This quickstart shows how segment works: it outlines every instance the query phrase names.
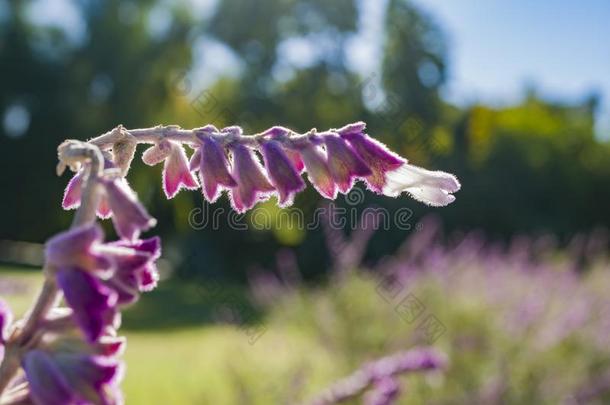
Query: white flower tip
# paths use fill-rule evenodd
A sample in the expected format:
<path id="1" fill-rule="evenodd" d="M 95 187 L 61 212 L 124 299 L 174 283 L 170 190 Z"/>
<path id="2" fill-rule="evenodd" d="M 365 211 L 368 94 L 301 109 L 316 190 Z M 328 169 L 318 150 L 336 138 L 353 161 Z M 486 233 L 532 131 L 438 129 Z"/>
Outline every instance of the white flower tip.
<path id="1" fill-rule="evenodd" d="M 410 194 L 413 198 L 430 206 L 445 206 L 455 201 L 455 197 L 451 194 L 462 188 L 457 178 L 452 174 L 440 171 L 431 171 L 405 163 L 397 169 L 386 173 L 386 183 L 383 189 L 383 194 L 394 197 L 396 197 L 405 191 Z"/>

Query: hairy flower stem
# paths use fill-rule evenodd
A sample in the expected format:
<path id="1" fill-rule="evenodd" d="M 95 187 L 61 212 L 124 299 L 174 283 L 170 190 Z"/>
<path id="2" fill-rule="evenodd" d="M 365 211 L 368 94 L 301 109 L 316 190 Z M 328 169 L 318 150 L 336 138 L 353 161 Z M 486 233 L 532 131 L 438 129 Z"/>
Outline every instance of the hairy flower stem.
<path id="1" fill-rule="evenodd" d="M 45 278 L 42 288 L 32 308 L 23 320 L 18 323 L 18 327 L 14 330 L 5 347 L 5 354 L 0 367 L 0 403 L 4 403 L 2 399 L 2 394 L 11 382 L 19 367 L 22 349 L 28 347 L 39 328 L 41 320 L 45 318 L 51 309 L 55 307 L 59 301 L 60 295 L 54 278 L 52 269 L 45 265 L 43 270 Z M 71 227 L 74 228 L 94 221 L 99 198 L 97 179 L 103 170 L 103 157 L 100 149 L 96 146 L 77 141 L 68 141 L 59 146 L 58 153 L 62 167 L 57 168 L 61 171 L 65 166 L 77 163 L 87 163 L 89 167 L 83 190 L 81 205 L 76 213 Z"/>

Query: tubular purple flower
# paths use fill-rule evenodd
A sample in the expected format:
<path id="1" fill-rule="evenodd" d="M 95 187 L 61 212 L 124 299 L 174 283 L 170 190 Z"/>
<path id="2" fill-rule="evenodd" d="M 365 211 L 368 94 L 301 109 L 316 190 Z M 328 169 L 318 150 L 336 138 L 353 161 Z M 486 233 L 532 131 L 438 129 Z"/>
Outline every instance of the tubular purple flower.
<path id="1" fill-rule="evenodd" d="M 237 181 L 237 186 L 231 189 L 230 197 L 232 206 L 235 211 L 241 213 L 251 208 L 260 200 L 275 190 L 265 175 L 264 170 L 254 153 L 249 147 L 238 143 L 233 143 L 230 147 L 232 153 L 233 163 L 232 167 L 233 169 L 232 176 Z"/>
<path id="2" fill-rule="evenodd" d="M 356 123 L 345 126 L 337 131 L 343 139 L 347 140 L 359 156 L 371 170 L 372 174 L 364 177 L 370 189 L 381 194 L 386 183 L 386 173 L 390 171 L 395 170 L 402 166 L 406 160 L 392 152 L 382 143 L 369 137 L 363 132 L 365 127 L 365 123 Z"/>
<path id="3" fill-rule="evenodd" d="M 327 149 L 329 170 L 341 193 L 347 193 L 353 187 L 355 178 L 363 178 L 372 175 L 372 171 L 357 154 L 347 143 L 344 139 L 334 134 L 326 134 L 323 138 Z"/>
<path id="4" fill-rule="evenodd" d="M 29 384 L 30 397 L 35 404 L 53 405 L 72 404 L 92 404 L 111 405 L 123 403 L 117 385 L 122 375 L 122 365 L 114 359 L 81 353 L 67 352 L 50 352 L 36 349 L 25 353 L 22 364 Z"/>
<path id="5" fill-rule="evenodd" d="M 289 157 L 287 155 L 279 142 L 274 140 L 262 141 L 261 149 L 268 174 L 273 185 L 276 189 L 278 194 L 278 201 L 280 206 L 284 207 L 292 204 L 295 194 L 305 188 L 305 184 Z"/>
<path id="6" fill-rule="evenodd" d="M 173 198 L 182 187 L 189 189 L 195 189 L 200 186 L 189 168 L 189 164 L 184 149 L 181 144 L 167 140 L 163 140 L 145 151 L 142 158 L 145 163 L 152 166 L 164 160 L 163 177 L 163 189 L 166 196 L 169 199 Z"/>
<path id="7" fill-rule="evenodd" d="M 221 188 L 218 186 L 235 187 L 237 184 L 229 172 L 228 163 L 225 152 L 221 146 L 212 138 L 207 134 L 198 134 L 201 145 L 200 169 L 199 173 L 201 180 L 204 197 L 211 203 L 215 202 L 220 195 Z"/>
<path id="8" fill-rule="evenodd" d="M 268 135 L 270 138 L 280 140 L 287 137 L 292 131 L 290 129 L 280 126 L 274 126 L 263 133 L 264 135 Z M 291 161 L 295 168 L 298 173 L 300 174 L 304 171 L 305 167 L 304 163 L 299 153 L 295 150 L 290 149 L 286 149 L 285 152 Z"/>
<path id="9" fill-rule="evenodd" d="M 168 198 L 173 198 L 181 188 L 184 188 L 193 190 L 198 188 L 199 184 L 189 168 L 189 164 L 183 147 L 179 144 L 172 142 L 171 151 L 170 155 L 165 160 L 163 172 L 163 188 L 165 193 Z"/>
<path id="10" fill-rule="evenodd" d="M 47 263 L 57 269 L 69 267 L 77 267 L 89 271 L 107 271 L 112 267 L 112 263 L 99 249 L 102 244 L 103 238 L 103 232 L 99 225 L 95 224 L 91 224 L 72 229 L 57 235 L 48 240 L 45 245 L 45 255 Z"/>
<path id="11" fill-rule="evenodd" d="M 327 164 L 327 159 L 320 148 L 309 142 L 298 148 L 306 169 L 309 180 L 320 194 L 327 198 L 332 199 L 336 198 L 336 189 L 334 181 Z"/>
<path id="12" fill-rule="evenodd" d="M 122 403 L 122 399 L 118 389 L 118 385 L 123 375 L 123 368 L 121 363 L 111 358 L 78 353 L 60 352 L 53 355 L 58 368 L 65 377 L 65 379 L 77 398 L 84 403 L 89 403 L 107 405 L 112 405 Z"/>
<path id="13" fill-rule="evenodd" d="M 59 368 L 50 355 L 43 351 L 39 350 L 32 350 L 23 355 L 22 365 L 29 384 L 30 398 L 37 405 L 60 404 L 71 404 L 75 402 L 75 397 L 66 379 L 62 374 Z"/>
<path id="14" fill-rule="evenodd" d="M 118 298 L 117 293 L 110 288 L 104 285 L 99 279 L 87 272 L 76 268 L 65 268 L 59 270 L 56 275 L 58 285 L 62 289 L 66 301 L 73 310 L 73 317 L 76 323 L 83 332 L 88 341 L 93 342 L 97 340 L 104 332 L 107 327 L 114 324 L 116 312 L 116 306 Z"/>
<path id="15" fill-rule="evenodd" d="M 103 180 L 110 208 L 113 214 L 112 217 L 113 223 L 118 234 L 123 238 L 129 240 L 133 240 L 137 238 L 141 231 L 145 231 L 156 225 L 156 220 L 152 218 L 138 200 L 133 190 L 129 187 L 124 179 L 120 178 Z"/>

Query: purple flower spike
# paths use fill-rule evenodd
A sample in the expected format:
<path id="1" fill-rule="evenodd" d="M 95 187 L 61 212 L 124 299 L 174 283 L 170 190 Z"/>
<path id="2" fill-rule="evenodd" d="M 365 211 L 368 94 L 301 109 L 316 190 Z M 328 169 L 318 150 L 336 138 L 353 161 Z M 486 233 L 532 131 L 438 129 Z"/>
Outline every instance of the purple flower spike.
<path id="1" fill-rule="evenodd" d="M 24 355 L 22 363 L 29 386 L 30 396 L 35 405 L 61 404 L 70 404 L 74 403 L 75 399 L 74 395 L 61 371 L 50 355 L 40 350 L 31 350 Z"/>
<path id="2" fill-rule="evenodd" d="M 283 207 L 291 205 L 295 194 L 305 188 L 305 184 L 301 177 L 279 142 L 274 140 L 263 141 L 261 150 L 264 158 L 265 166 L 268 172 L 271 181 L 277 191 L 279 200 L 279 205 Z"/>
<path id="3" fill-rule="evenodd" d="M 0 299 L 0 347 L 3 346 L 8 338 L 8 328 L 12 322 L 12 314 L 8 306 L 4 300 Z M 1 351 L 0 353 L 0 361 L 2 358 Z"/>
<path id="4" fill-rule="evenodd" d="M 348 141 L 352 147 L 369 168 L 373 174 L 364 177 L 371 190 L 381 194 L 386 183 L 386 173 L 397 169 L 407 162 L 406 160 L 392 152 L 382 143 L 369 137 L 360 131 L 363 125 L 351 124 L 337 131 L 342 138 Z"/>
<path id="5" fill-rule="evenodd" d="M 204 135 L 199 137 L 201 142 L 200 175 L 204 197 L 211 203 L 215 202 L 220 195 L 220 185 L 228 187 L 234 187 L 238 184 L 229 173 L 228 164 L 224 150 L 216 141 L 209 136 Z"/>
<path id="6" fill-rule="evenodd" d="M 121 179 L 114 179 L 105 181 L 105 187 L 108 198 L 108 202 L 113 214 L 112 218 L 116 231 L 121 237 L 129 240 L 133 240 L 137 238 L 141 231 L 145 231 L 156 225 L 156 220 L 150 216 L 138 200 L 134 192 L 127 184 L 125 180 Z"/>
<path id="7" fill-rule="evenodd" d="M 75 228 L 57 235 L 48 240 L 45 246 L 45 256 L 48 263 L 57 269 L 69 267 L 77 267 L 89 271 L 101 271 L 108 270 L 113 266 L 110 261 L 99 249 L 103 239 L 103 231 L 96 223 Z"/>
<path id="8" fill-rule="evenodd" d="M 336 190 L 335 183 L 327 165 L 326 158 L 317 146 L 309 143 L 300 148 L 300 153 L 306 168 L 308 177 L 311 182 L 319 193 L 325 197 L 331 199 L 336 198 Z"/>
<path id="9" fill-rule="evenodd" d="M 457 192 L 461 187 L 460 183 L 454 175 L 440 171 L 431 171 L 405 163 L 396 170 L 386 173 L 386 183 L 383 189 L 383 194 L 390 196 L 395 197 L 406 191 L 415 199 L 431 206 L 445 206 L 453 202 L 455 198 L 451 193 Z"/>
<path id="10" fill-rule="evenodd" d="M 251 208 L 260 200 L 275 190 L 267 178 L 261 165 L 251 149 L 244 145 L 237 143 L 231 146 L 233 161 L 233 175 L 238 185 L 231 190 L 231 200 L 232 206 L 237 212 L 242 213 Z"/>
<path id="11" fill-rule="evenodd" d="M 323 137 L 327 149 L 329 170 L 341 193 L 347 193 L 353 186 L 355 178 L 360 177 L 364 177 L 372 175 L 372 171 L 348 144 L 343 138 L 333 134 L 329 134 Z"/>
<path id="12" fill-rule="evenodd" d="M 117 294 L 112 290 L 103 284 L 99 279 L 84 271 L 74 268 L 61 269 L 57 273 L 57 283 L 64 293 L 65 299 L 68 304 L 73 310 L 73 317 L 89 341 L 94 343 L 104 332 L 106 327 L 113 324 L 116 313 Z"/>

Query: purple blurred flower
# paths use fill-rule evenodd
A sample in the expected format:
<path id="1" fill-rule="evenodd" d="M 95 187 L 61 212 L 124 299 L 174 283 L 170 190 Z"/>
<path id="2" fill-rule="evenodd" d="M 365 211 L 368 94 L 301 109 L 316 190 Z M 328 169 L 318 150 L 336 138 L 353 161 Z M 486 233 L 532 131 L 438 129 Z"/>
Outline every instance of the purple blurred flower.
<path id="1" fill-rule="evenodd" d="M 137 238 L 141 231 L 145 231 L 156 225 L 156 220 L 152 218 L 138 200 L 136 195 L 123 178 L 116 178 L 102 181 L 104 183 L 109 206 L 113 214 L 112 218 L 114 226 L 117 232 L 121 237 L 129 240 L 133 240 Z"/>
<path id="2" fill-rule="evenodd" d="M 385 377 L 375 382 L 373 387 L 367 395 L 365 399 L 365 405 L 389 405 L 393 404 L 400 394 L 400 386 L 394 378 L 389 377 Z"/>
<path id="3" fill-rule="evenodd" d="M 106 271 L 111 269 L 112 264 L 108 257 L 102 253 L 99 249 L 103 241 L 103 230 L 96 224 L 78 227 L 68 231 L 58 234 L 47 241 L 45 247 L 45 255 L 47 263 L 57 269 L 62 268 L 76 267 L 90 271 Z"/>
<path id="4" fill-rule="evenodd" d="M 61 268 L 56 275 L 58 284 L 64 294 L 65 299 L 68 304 L 73 310 L 73 317 L 76 323 L 90 342 L 96 341 L 105 332 L 107 327 L 113 326 L 117 312 L 116 307 L 118 296 L 116 292 L 107 286 L 99 279 L 88 272 L 75 268 Z"/>
<path id="5" fill-rule="evenodd" d="M 432 348 L 415 348 L 405 352 L 401 352 L 388 356 L 365 365 L 350 376 L 337 382 L 332 386 L 317 399 L 311 403 L 315 405 L 326 405 L 339 403 L 358 396 L 371 386 L 375 387 L 366 401 L 371 404 L 390 404 L 399 395 L 399 389 L 394 378 L 402 374 L 444 368 L 446 364 L 446 357 Z"/>
<path id="6" fill-rule="evenodd" d="M 84 354 L 64 352 L 50 353 L 40 350 L 32 350 L 25 354 L 23 360 L 23 366 L 29 385 L 31 399 L 36 404 L 78 404 L 91 403 L 109 405 L 122 403 L 122 399 L 118 390 L 117 385 L 122 375 L 122 365 L 114 360 L 109 358 Z"/>
<path id="7" fill-rule="evenodd" d="M 263 141 L 261 149 L 266 167 L 271 181 L 278 193 L 278 201 L 280 206 L 287 206 L 291 204 L 296 193 L 304 189 L 305 185 L 299 173 L 279 142 L 275 140 Z"/>
<path id="8" fill-rule="evenodd" d="M 170 199 L 174 197 L 182 187 L 189 189 L 197 189 L 199 185 L 195 177 L 189 168 L 189 164 L 184 149 L 181 144 L 163 139 L 162 141 L 146 150 L 143 155 L 143 161 L 149 165 L 154 165 L 164 160 L 163 177 L 163 189 L 167 198 Z"/>
<path id="9" fill-rule="evenodd" d="M 4 300 L 0 299 L 0 347 L 3 346 L 8 338 L 7 333 L 8 335 L 8 328 L 12 322 L 12 313 L 10 309 Z M 1 351 L 0 353 L 0 359 L 2 358 Z"/>
<path id="10" fill-rule="evenodd" d="M 59 368 L 50 355 L 43 351 L 39 350 L 31 350 L 25 354 L 22 361 L 22 365 L 29 384 L 30 397 L 33 402 L 38 405 L 59 404 L 71 404 L 75 402 L 75 396 L 66 379 L 62 374 Z"/>
<path id="11" fill-rule="evenodd" d="M 107 254 L 114 259 L 115 265 L 115 270 L 112 276 L 105 283 L 118 293 L 118 304 L 128 304 L 133 302 L 139 297 L 139 292 L 152 290 L 155 287 L 158 280 L 158 272 L 156 268 L 155 261 L 160 257 L 161 251 L 161 242 L 159 237 L 154 237 L 149 239 L 132 242 L 121 241 L 107 244 L 105 247 Z"/>
<path id="12" fill-rule="evenodd" d="M 268 195 L 275 190 L 267 178 L 263 168 L 252 150 L 246 146 L 235 142 L 231 147 L 233 162 L 233 170 L 232 174 L 238 185 L 232 188 L 231 193 L 231 202 L 233 207 L 237 212 L 241 213 L 253 207 L 255 203 Z"/>

